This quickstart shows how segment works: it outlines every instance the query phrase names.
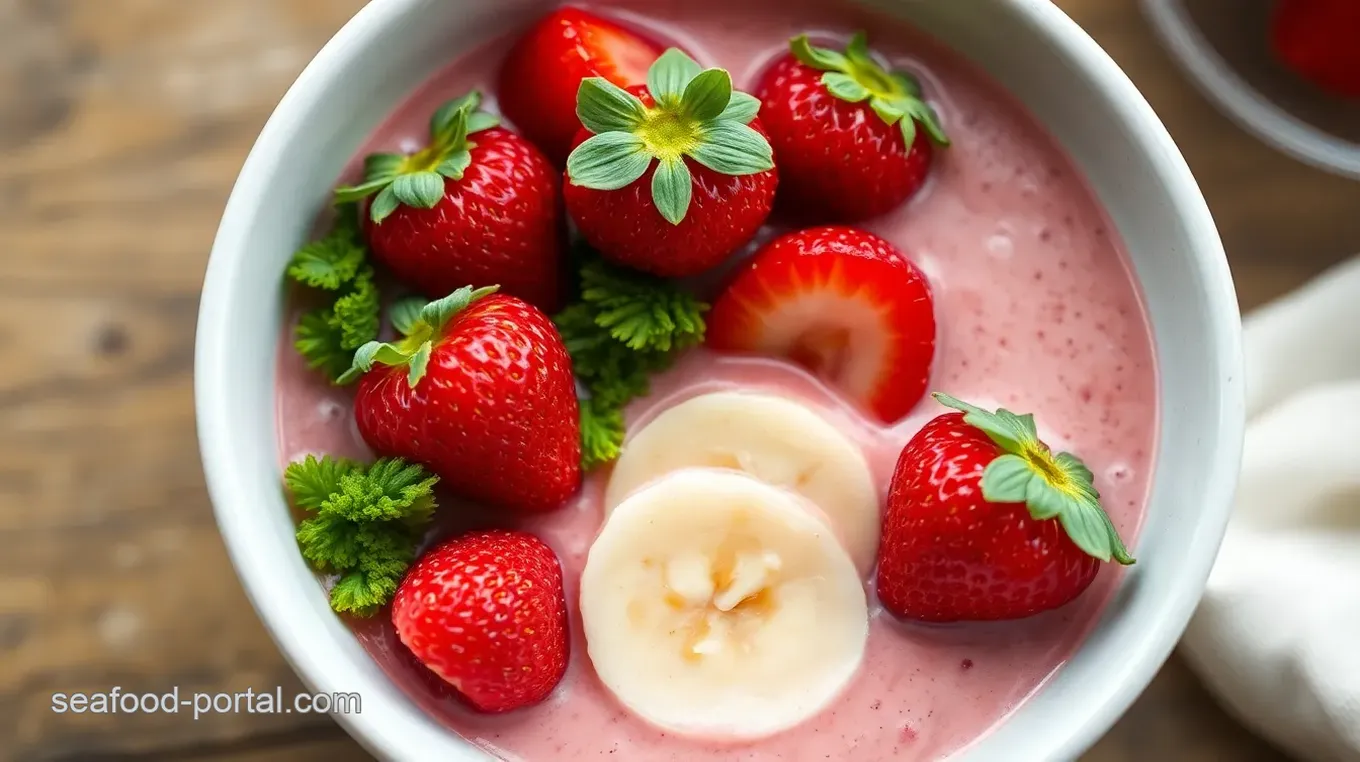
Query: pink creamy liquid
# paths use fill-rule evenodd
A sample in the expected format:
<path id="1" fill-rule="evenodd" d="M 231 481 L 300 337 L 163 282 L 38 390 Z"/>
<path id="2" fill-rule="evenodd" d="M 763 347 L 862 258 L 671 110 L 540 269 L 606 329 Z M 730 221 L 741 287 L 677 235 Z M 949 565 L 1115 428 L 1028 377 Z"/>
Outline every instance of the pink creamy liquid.
<path id="1" fill-rule="evenodd" d="M 1120 243 L 1071 162 L 1020 105 L 957 55 L 897 22 L 825 0 L 725 1 L 697 10 L 695 0 L 635 0 L 610 12 L 682 45 L 704 64 L 728 67 L 740 88 L 750 91 L 763 67 L 799 32 L 872 31 L 871 43 L 897 65 L 917 72 L 941 113 L 955 147 L 938 153 L 931 183 L 919 197 L 895 214 L 867 225 L 913 257 L 932 279 L 940 337 L 932 387 L 985 406 L 1001 405 L 1035 413 L 1048 443 L 1079 454 L 1094 471 L 1104 504 L 1126 540 L 1138 532 L 1151 478 L 1158 415 L 1152 337 Z M 556 548 L 564 566 L 573 621 L 572 659 L 566 678 L 545 704 L 494 718 L 475 714 L 411 659 L 383 615 L 354 629 L 373 657 L 422 707 L 464 736 L 504 759 L 741 760 L 928 760 L 954 753 L 982 736 L 1052 675 L 1078 646 L 1113 590 L 1119 571 L 1106 567 L 1090 590 L 1064 609 L 1018 622 L 933 627 L 899 623 L 873 603 L 869 644 L 859 676 L 824 713 L 776 737 L 734 747 L 672 736 L 647 725 L 619 705 L 593 674 L 576 609 L 577 582 L 600 518 L 605 472 L 590 475 L 579 498 L 555 514 L 521 523 Z M 761 389 L 803 401 L 838 424 L 863 447 L 884 495 L 900 446 L 941 408 L 928 401 L 895 427 L 877 426 L 808 375 L 774 360 L 721 358 L 695 350 L 629 409 L 629 429 L 683 398 L 718 389 Z M 368 457 L 352 421 L 350 396 L 309 374 L 284 335 L 279 354 L 277 410 L 281 459 L 286 463 L 309 451 Z M 360 152 L 415 149 L 423 141 L 429 114 L 445 100 L 479 87 L 494 109 L 493 77 L 508 43 L 503 39 L 467 55 L 436 75 L 378 130 Z M 451 522 L 483 523 L 485 518 L 446 497 L 442 534 L 455 530 Z M 781 220 L 761 237 L 792 227 Z"/>

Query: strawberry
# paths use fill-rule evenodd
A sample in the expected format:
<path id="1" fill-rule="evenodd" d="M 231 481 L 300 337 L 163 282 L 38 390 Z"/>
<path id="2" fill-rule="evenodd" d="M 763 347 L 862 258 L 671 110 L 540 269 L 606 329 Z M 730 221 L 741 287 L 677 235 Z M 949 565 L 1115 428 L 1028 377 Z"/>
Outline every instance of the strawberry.
<path id="1" fill-rule="evenodd" d="M 761 102 L 761 117 L 769 134 L 781 174 L 781 203 L 804 219 L 850 222 L 876 217 L 902 204 L 923 186 L 932 163 L 933 145 L 949 145 L 934 109 L 924 101 L 919 81 L 905 72 L 887 71 L 869 50 L 864 33 L 855 34 L 844 53 L 811 46 L 806 35 L 792 39 L 791 53 L 778 59 L 765 73 L 755 93 Z"/>
<path id="2" fill-rule="evenodd" d="M 1094 579 L 1102 561 L 1134 562 L 1100 504 L 1091 471 L 1069 452 L 1054 454 L 1038 437 L 1033 417 L 1003 410 L 989 412 L 938 393 L 935 398 L 955 411 L 930 420 L 903 449 L 893 475 L 884 517 L 877 582 L 878 595 L 886 608 L 898 616 L 931 622 L 1016 619 L 1061 606 L 1077 597 Z"/>
<path id="3" fill-rule="evenodd" d="M 1360 0 L 1281 0 L 1276 6 L 1271 22 L 1270 43 L 1276 57 L 1298 75 L 1327 91 L 1343 97 L 1360 98 Z"/>
<path id="4" fill-rule="evenodd" d="M 501 112 L 558 165 L 563 164 L 581 124 L 576 115 L 576 97 L 581 80 L 588 77 L 601 77 L 620 87 L 643 84 L 649 66 L 664 51 L 660 45 L 612 21 L 575 7 L 563 7 L 545 16 L 523 35 L 508 54 L 500 71 L 497 94 Z"/>
<path id="5" fill-rule="evenodd" d="M 553 551 L 534 535 L 516 531 L 493 530 L 471 533 L 445 542 L 424 555 L 408 572 L 394 595 L 391 612 L 394 628 L 401 642 L 427 668 L 459 691 L 477 710 L 489 713 L 505 712 L 538 703 L 550 694 L 565 673 L 569 654 L 568 623 L 561 566 Z"/>
<path id="6" fill-rule="evenodd" d="M 936 330 L 930 286 L 921 271 L 890 243 L 870 233 L 851 228 L 830 226 L 789 233 L 768 243 L 737 271 L 726 290 L 716 299 L 708 321 L 707 345 L 717 351 L 758 353 L 790 358 L 864 405 L 884 421 L 892 422 L 907 414 L 925 394 L 933 359 Z"/>
<path id="7" fill-rule="evenodd" d="M 565 205 L 582 236 L 604 257 L 621 265 L 668 277 L 694 275 L 715 266 L 753 238 L 773 207 L 777 177 L 769 143 L 755 115 L 760 105 L 752 96 L 733 91 L 730 75 L 724 69 L 704 69 L 676 48 L 660 56 L 647 74 L 647 86 L 624 90 L 599 77 L 582 81 L 577 113 L 585 126 L 567 162 Z"/>
<path id="8" fill-rule="evenodd" d="M 478 287 L 498 284 L 506 292 L 550 312 L 560 307 L 565 287 L 560 269 L 564 231 L 560 213 L 560 182 L 553 167 L 534 146 L 516 134 L 497 126 L 496 117 L 477 110 L 481 95 L 475 92 L 442 106 L 430 121 L 431 143 L 412 155 L 381 153 L 366 157 L 364 183 L 336 190 L 338 202 L 355 202 L 376 193 L 370 205 L 366 234 L 373 252 L 399 278 L 430 298 L 439 298 L 468 283 Z"/>
<path id="9" fill-rule="evenodd" d="M 358 349 L 346 380 L 361 374 L 355 400 L 355 416 L 362 439 L 379 455 L 405 458 L 428 467 L 459 495 L 494 506 L 530 512 L 557 509 L 578 487 L 581 479 L 578 407 L 570 360 L 558 332 L 545 314 L 517 298 L 493 293 L 495 288 L 464 288 L 407 316 L 394 309 L 394 323 L 407 335 L 395 344 L 372 342 Z"/>

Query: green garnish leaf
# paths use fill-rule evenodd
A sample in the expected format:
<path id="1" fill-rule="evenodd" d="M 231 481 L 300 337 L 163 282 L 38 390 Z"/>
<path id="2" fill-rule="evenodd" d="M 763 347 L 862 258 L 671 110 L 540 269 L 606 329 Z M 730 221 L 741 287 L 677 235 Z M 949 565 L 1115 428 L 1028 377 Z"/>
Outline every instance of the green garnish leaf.
<path id="1" fill-rule="evenodd" d="M 652 198 L 658 210 L 667 221 L 677 226 L 684 218 L 691 202 L 692 192 L 692 176 L 684 160 L 680 158 L 661 160 L 654 172 L 652 180 Z"/>
<path id="2" fill-rule="evenodd" d="M 650 66 L 646 82 L 654 105 L 644 106 L 643 101 L 600 78 L 584 79 L 578 91 L 578 117 L 595 135 L 574 148 L 566 164 L 572 185 L 605 191 L 622 189 L 641 178 L 655 165 L 651 186 L 653 202 L 663 219 L 678 225 L 686 216 L 693 194 L 693 177 L 687 160 L 692 159 L 727 175 L 749 175 L 773 169 L 772 150 L 764 136 L 747 126 L 759 111 L 759 101 L 747 94 L 733 91 L 730 73 L 719 68 L 703 69 L 683 52 L 672 47 Z"/>
<path id="3" fill-rule="evenodd" d="M 657 102 L 679 100 L 689 83 L 703 71 L 699 64 L 678 48 L 670 48 L 662 54 L 649 69 L 646 80 L 648 90 Z"/>
<path id="4" fill-rule="evenodd" d="M 340 575 L 331 591 L 331 606 L 336 611 L 369 617 L 390 600 L 402 575 L 414 559 L 415 547 L 431 518 L 435 507 L 433 488 L 438 479 L 421 467 L 398 459 L 382 459 L 366 467 L 330 456 L 312 457 L 290 464 L 285 472 L 285 482 L 296 505 L 312 514 L 299 524 L 296 535 L 302 555 L 317 571 Z"/>
<path id="5" fill-rule="evenodd" d="M 294 347 L 305 360 L 309 369 L 319 371 L 333 381 L 339 379 L 352 364 L 353 352 L 342 347 L 342 333 L 334 327 L 333 312 L 330 308 L 322 308 L 303 314 L 294 330 Z"/>
<path id="6" fill-rule="evenodd" d="M 573 184 L 600 190 L 616 190 L 627 186 L 642 176 L 652 162 L 653 156 L 648 152 L 642 139 L 630 132 L 606 132 L 593 136 L 580 144 L 568 157 L 567 170 Z"/>
<path id="7" fill-rule="evenodd" d="M 341 478 L 361 468 L 358 464 L 346 459 L 327 456 L 318 459 L 315 455 L 307 455 L 303 461 L 290 464 L 285 470 L 285 483 L 295 502 L 299 507 L 315 511 L 334 493 L 339 491 Z"/>
<path id="8" fill-rule="evenodd" d="M 632 131 L 640 125 L 645 116 L 645 109 L 641 101 L 635 96 L 602 77 L 590 77 L 582 80 L 578 88 L 577 114 L 583 126 L 595 134 L 617 131 Z"/>
<path id="9" fill-rule="evenodd" d="M 619 456 L 625 433 L 621 406 L 607 400 L 588 398 L 580 401 L 581 411 L 582 467 L 586 470 L 611 462 Z"/>
<path id="10" fill-rule="evenodd" d="M 910 150 L 917 136 L 917 123 L 923 126 L 931 140 L 941 146 L 948 146 L 949 142 L 937 113 L 924 99 L 919 81 L 909 73 L 886 70 L 870 51 L 865 33 L 860 31 L 851 38 L 844 53 L 812 46 L 806 34 L 793 38 L 790 43 L 791 52 L 801 63 L 823 72 L 822 83 L 834 97 L 850 103 L 867 103 L 877 116 L 887 125 L 899 125 L 906 149 Z"/>
<path id="11" fill-rule="evenodd" d="M 412 334 L 427 300 L 419 297 L 406 297 L 395 302 L 389 309 L 389 319 L 395 329 L 403 336 L 408 336 Z"/>
<path id="12" fill-rule="evenodd" d="M 339 290 L 355 278 L 365 261 L 365 251 L 362 240 L 352 226 L 338 221 L 332 231 L 321 239 L 304 244 L 292 257 L 286 270 L 288 277 L 305 286 L 332 291 Z M 338 220 L 345 221 L 348 208 L 341 208 Z"/>
<path id="13" fill-rule="evenodd" d="M 724 112 L 731 99 L 733 89 L 731 77 L 726 70 L 714 68 L 705 70 L 688 83 L 683 93 L 682 100 L 688 114 L 694 118 L 703 121 L 714 120 Z"/>
<path id="14" fill-rule="evenodd" d="M 650 376 L 669 367 L 683 350 L 701 343 L 706 329 L 702 315 L 709 307 L 667 280 L 613 266 L 599 259 L 588 259 L 581 269 L 581 297 L 553 318 L 572 359 L 575 375 L 589 393 L 581 402 L 583 468 L 589 469 L 616 458 L 624 436 L 622 410 L 633 399 L 648 393 Z"/>
<path id="15" fill-rule="evenodd" d="M 371 270 L 366 267 L 352 283 L 350 290 L 334 302 L 330 318 L 332 325 L 340 335 L 340 345 L 344 350 L 352 351 L 377 337 L 379 331 L 381 315 L 380 295 Z"/>
<path id="16" fill-rule="evenodd" d="M 323 238 L 303 245 L 292 258 L 286 272 L 288 277 L 301 284 L 328 292 L 333 300 L 329 305 L 312 310 L 301 317 L 294 331 L 294 347 L 305 359 L 309 368 L 321 372 L 334 382 L 349 368 L 355 348 L 377 337 L 379 326 L 379 295 L 371 269 L 366 263 L 366 251 L 357 216 L 351 205 L 341 205 L 333 229 Z"/>
<path id="17" fill-rule="evenodd" d="M 739 91 L 733 91 L 727 106 L 719 116 L 719 120 L 737 122 L 743 124 L 749 124 L 758 114 L 761 104 L 760 100 L 753 96 Z"/>
<path id="18" fill-rule="evenodd" d="M 749 125 L 733 121 L 715 123 L 706 133 L 706 141 L 693 151 L 693 158 L 701 164 L 720 173 L 731 175 L 741 175 L 752 174 L 768 170 L 775 166 L 772 148 L 766 140 Z"/>
<path id="19" fill-rule="evenodd" d="M 669 280 L 611 266 L 597 259 L 583 266 L 581 272 L 582 301 L 593 310 L 591 319 L 595 327 L 607 329 L 609 337 L 635 352 L 646 351 L 665 353 L 698 345 L 703 342 L 706 326 L 702 315 L 709 307 L 690 293 L 677 287 Z"/>
<path id="20" fill-rule="evenodd" d="M 932 396 L 942 404 L 964 413 L 964 422 L 981 431 L 1004 452 L 986 465 L 981 482 L 983 496 L 988 502 L 1024 503 L 1035 520 L 1057 519 L 1074 544 L 1090 556 L 1106 562 L 1113 560 L 1125 566 L 1134 563 L 1111 520 L 1101 506 L 1091 471 L 1074 455 L 1064 452 L 1055 455 L 1039 438 L 1033 415 L 1018 415 L 1005 409 L 988 411 L 941 393 Z"/>

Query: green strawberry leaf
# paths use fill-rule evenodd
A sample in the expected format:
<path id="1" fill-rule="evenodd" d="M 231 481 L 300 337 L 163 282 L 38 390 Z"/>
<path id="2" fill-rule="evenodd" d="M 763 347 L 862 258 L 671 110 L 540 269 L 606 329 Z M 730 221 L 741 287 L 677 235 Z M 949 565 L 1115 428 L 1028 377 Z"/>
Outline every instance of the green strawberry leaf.
<path id="1" fill-rule="evenodd" d="M 393 181 L 392 188 L 397 201 L 406 206 L 429 209 L 434 208 L 443 197 L 444 187 L 444 178 L 436 172 L 419 172 L 400 175 Z"/>
<path id="2" fill-rule="evenodd" d="M 397 301 L 389 308 L 389 319 L 395 329 L 403 336 L 408 336 L 413 333 L 421 316 L 421 312 L 428 301 L 419 297 L 408 297 Z"/>
<path id="3" fill-rule="evenodd" d="M 1074 455 L 1065 452 L 1054 455 L 1039 437 L 1034 417 L 1029 414 L 1019 415 L 1004 409 L 991 412 L 937 392 L 934 397 L 942 404 L 964 413 L 964 422 L 982 432 L 1004 451 L 985 467 L 981 482 L 982 495 L 987 502 L 1024 503 L 1034 520 L 1057 520 L 1076 546 L 1089 555 L 1103 562 L 1115 561 L 1126 566 L 1134 562 L 1108 515 L 1103 509 L 1090 469 Z"/>
<path id="4" fill-rule="evenodd" d="M 578 89 L 577 114 L 582 124 L 590 131 L 597 134 L 619 131 L 632 131 L 641 125 L 645 115 L 645 107 L 637 97 L 601 77 L 591 77 L 582 80 Z"/>
<path id="5" fill-rule="evenodd" d="M 692 151 L 692 157 L 702 165 L 720 173 L 731 175 L 744 175 L 767 171 L 775 166 L 772 148 L 761 135 L 748 125 L 730 121 L 722 121 L 714 124 L 706 130 L 703 142 Z"/>
<path id="6" fill-rule="evenodd" d="M 703 69 L 680 50 L 672 48 L 658 58 L 648 72 L 648 87 L 656 104 L 647 106 L 627 92 L 598 77 L 583 80 L 578 92 L 577 112 L 584 125 L 596 134 L 573 149 L 567 160 L 567 178 L 572 185 L 603 191 L 620 190 L 643 178 L 656 160 L 651 186 L 653 202 L 662 217 L 675 226 L 684 220 L 693 199 L 693 178 L 687 157 L 712 170 L 731 175 L 746 175 L 769 171 L 774 167 L 772 150 L 766 137 L 748 126 L 760 109 L 759 101 L 748 94 L 733 92 L 731 74 L 719 68 Z"/>
<path id="7" fill-rule="evenodd" d="M 870 90 L 850 75 L 838 72 L 827 72 L 822 75 L 822 83 L 831 94 L 842 100 L 850 102 L 859 102 L 869 99 L 872 94 Z"/>
<path id="8" fill-rule="evenodd" d="M 720 69 L 709 69 L 702 72 L 687 85 L 681 100 L 682 106 L 689 115 L 698 120 L 705 121 L 715 119 L 723 113 L 730 102 L 733 90 L 731 78 L 727 71 Z"/>
<path id="9" fill-rule="evenodd" d="M 739 91 L 733 91 L 727 106 L 717 119 L 721 121 L 730 121 L 748 125 L 758 114 L 761 104 L 760 100 L 753 96 Z"/>
<path id="10" fill-rule="evenodd" d="M 646 79 L 647 88 L 657 103 L 679 100 L 689 83 L 702 72 L 701 66 L 681 50 L 671 47 L 661 55 L 649 68 Z"/>
<path id="11" fill-rule="evenodd" d="M 652 179 L 652 196 L 654 204 L 665 219 L 677 226 L 684 218 L 691 202 L 692 190 L 692 175 L 683 159 L 678 158 L 659 161 Z"/>
<path id="12" fill-rule="evenodd" d="M 849 70 L 851 65 L 849 59 L 840 52 L 829 49 L 816 47 L 811 44 L 806 34 L 791 39 L 791 51 L 798 60 L 806 65 L 819 70 L 845 72 Z"/>
<path id="13" fill-rule="evenodd" d="M 627 186 L 643 176 L 654 157 L 647 150 L 642 138 L 629 132 L 605 132 L 593 136 L 579 145 L 568 157 L 567 170 L 571 184 L 598 190 L 616 190 Z"/>

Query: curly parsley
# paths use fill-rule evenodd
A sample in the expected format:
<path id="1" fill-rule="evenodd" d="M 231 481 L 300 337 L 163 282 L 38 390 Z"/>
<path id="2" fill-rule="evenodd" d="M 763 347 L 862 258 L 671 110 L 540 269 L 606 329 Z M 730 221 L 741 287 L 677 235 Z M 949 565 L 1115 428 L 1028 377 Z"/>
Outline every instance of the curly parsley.
<path id="1" fill-rule="evenodd" d="M 705 329 L 703 314 L 709 306 L 667 280 L 614 267 L 598 259 L 589 259 L 581 268 L 581 297 L 554 318 L 572 360 L 575 374 L 590 396 L 581 402 L 582 459 L 586 470 L 617 459 L 624 436 L 622 409 L 633 398 L 647 394 L 650 376 L 668 367 L 682 350 L 702 343 Z"/>
<path id="2" fill-rule="evenodd" d="M 366 263 L 366 251 L 355 211 L 350 205 L 340 206 L 336 223 L 330 233 L 318 240 L 304 244 L 293 256 L 286 269 L 287 277 L 304 286 L 325 293 L 330 302 L 303 315 L 294 330 L 294 347 L 307 361 L 308 367 L 321 372 L 335 383 L 350 366 L 356 349 L 377 337 L 380 325 L 380 297 L 372 268 Z"/>
<path id="3" fill-rule="evenodd" d="M 333 610 L 368 618 L 390 601 L 403 575 L 414 559 L 416 547 L 436 507 L 432 488 L 438 480 L 419 466 L 397 459 L 381 459 L 368 466 L 329 456 L 310 456 L 287 466 L 284 480 L 295 504 L 312 514 L 298 525 L 296 536 L 304 558 L 318 571 L 338 575 L 329 597 Z"/>

